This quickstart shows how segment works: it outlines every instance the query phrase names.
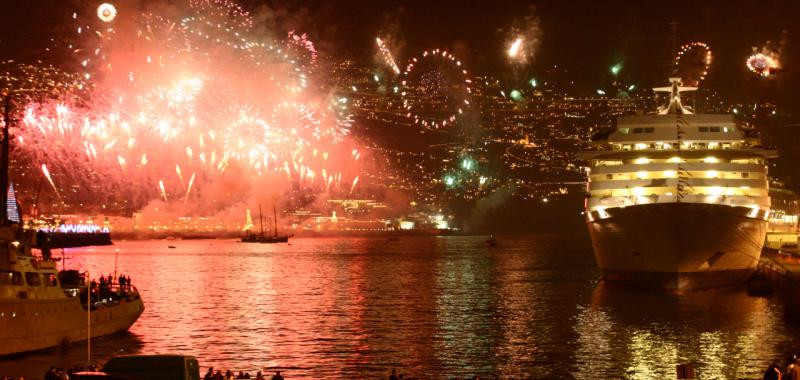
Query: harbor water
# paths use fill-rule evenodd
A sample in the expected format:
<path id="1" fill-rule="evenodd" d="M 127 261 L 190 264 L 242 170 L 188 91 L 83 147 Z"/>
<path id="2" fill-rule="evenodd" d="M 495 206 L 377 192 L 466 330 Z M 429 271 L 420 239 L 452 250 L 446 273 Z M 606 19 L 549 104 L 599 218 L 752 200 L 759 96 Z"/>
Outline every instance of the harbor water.
<path id="1" fill-rule="evenodd" d="M 209 367 L 251 372 L 281 369 L 287 378 L 385 378 L 394 367 L 408 378 L 438 379 L 479 375 L 483 378 L 627 378 L 634 379 L 675 378 L 675 364 L 692 362 L 699 379 L 759 378 L 771 361 L 781 361 L 800 347 L 800 323 L 778 298 L 750 297 L 744 289 L 734 288 L 674 294 L 602 283 L 587 236 L 570 236 L 500 236 L 494 248 L 485 243 L 486 237 L 435 236 L 347 238 L 295 238 L 288 244 L 250 244 L 227 240 L 179 240 L 121 241 L 112 246 L 65 250 L 66 267 L 90 271 L 91 275 L 128 274 L 141 293 L 147 309 L 129 332 L 92 341 L 92 361 L 102 363 L 111 355 L 173 353 L 197 355 L 203 372 Z M 87 344 L 81 342 L 68 347 L 0 359 L 0 375 L 25 375 L 28 380 L 40 378 L 51 364 L 67 368 L 87 362 Z"/>

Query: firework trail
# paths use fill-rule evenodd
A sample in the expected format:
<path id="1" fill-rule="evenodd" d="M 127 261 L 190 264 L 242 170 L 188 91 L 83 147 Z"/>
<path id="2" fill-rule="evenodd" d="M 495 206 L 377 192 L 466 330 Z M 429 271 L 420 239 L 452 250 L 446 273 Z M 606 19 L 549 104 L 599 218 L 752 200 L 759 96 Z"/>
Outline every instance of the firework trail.
<path id="1" fill-rule="evenodd" d="M 401 72 L 400 68 L 397 65 L 389 49 L 381 38 L 377 36 L 376 41 L 379 51 L 384 62 L 393 70 L 395 74 L 400 74 Z"/>
<path id="2" fill-rule="evenodd" d="M 53 180 L 52 179 L 51 175 L 46 165 L 42 163 L 41 169 L 43 174 L 51 185 L 58 196 L 60 199 L 60 193 Z"/>
<path id="3" fill-rule="evenodd" d="M 528 64 L 534 57 L 542 35 L 538 14 L 535 7 L 531 7 L 525 17 L 514 21 L 506 34 L 505 45 L 506 56 L 510 64 L 517 66 L 523 66 Z"/>

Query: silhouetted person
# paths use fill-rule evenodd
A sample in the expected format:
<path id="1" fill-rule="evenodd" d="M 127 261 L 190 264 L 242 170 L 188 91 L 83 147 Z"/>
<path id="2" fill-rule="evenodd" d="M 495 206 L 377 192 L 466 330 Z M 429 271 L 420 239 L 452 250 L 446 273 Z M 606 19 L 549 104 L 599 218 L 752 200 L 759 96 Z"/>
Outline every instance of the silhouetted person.
<path id="1" fill-rule="evenodd" d="M 276 371 L 276 373 L 277 374 L 273 375 L 272 380 L 284 380 L 283 376 L 282 376 L 280 371 Z"/>
<path id="2" fill-rule="evenodd" d="M 775 363 L 773 362 L 766 370 L 763 377 L 763 380 L 781 380 L 781 375 L 779 366 Z"/>
<path id="3" fill-rule="evenodd" d="M 258 371 L 256 375 L 256 376 L 255 380 L 265 380 L 261 371 Z"/>
<path id="4" fill-rule="evenodd" d="M 224 380 L 224 376 L 223 375 L 221 372 L 221 370 L 217 370 L 214 376 L 214 380 Z"/>
<path id="5" fill-rule="evenodd" d="M 782 379 L 785 380 L 800 380 L 800 360 L 794 355 L 790 360 L 785 373 Z"/>
<path id="6" fill-rule="evenodd" d="M 214 374 L 213 367 L 209 367 L 209 368 L 205 375 L 204 376 L 204 380 L 213 380 L 214 376 Z"/>
<path id="7" fill-rule="evenodd" d="M 389 380 L 399 380 L 399 378 L 397 374 L 396 369 L 392 369 L 391 373 L 389 377 Z"/>
<path id="8" fill-rule="evenodd" d="M 55 380 L 57 379 L 56 370 L 55 366 L 51 366 L 49 370 L 46 372 L 44 376 L 44 380 Z"/>

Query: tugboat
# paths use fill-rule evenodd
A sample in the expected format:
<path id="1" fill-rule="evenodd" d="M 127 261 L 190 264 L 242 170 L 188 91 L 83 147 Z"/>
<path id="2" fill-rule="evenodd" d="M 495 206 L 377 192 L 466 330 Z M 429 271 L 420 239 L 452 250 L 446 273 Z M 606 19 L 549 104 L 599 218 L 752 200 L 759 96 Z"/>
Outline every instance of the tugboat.
<path id="1" fill-rule="evenodd" d="M 87 276 L 74 271 L 58 271 L 45 233 L 23 228 L 15 202 L 8 202 L 9 176 L 9 129 L 11 122 L 6 122 L 3 128 L 2 157 L 0 157 L 0 202 L 0 356 L 39 350 L 124 331 L 134 324 L 145 308 L 136 288 L 129 284 L 122 285 L 102 280 L 97 288 L 94 281 L 89 282 Z M 5 120 L 9 120 L 10 102 L 7 98 L 5 106 Z"/>

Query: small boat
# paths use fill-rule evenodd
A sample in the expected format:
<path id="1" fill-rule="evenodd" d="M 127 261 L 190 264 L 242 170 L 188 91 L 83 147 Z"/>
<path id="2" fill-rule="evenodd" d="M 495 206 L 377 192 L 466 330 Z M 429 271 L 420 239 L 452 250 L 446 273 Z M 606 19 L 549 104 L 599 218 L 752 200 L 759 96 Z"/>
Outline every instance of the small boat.
<path id="1" fill-rule="evenodd" d="M 797 256 L 798 254 L 798 244 L 796 243 L 783 243 L 778 252 L 780 254 L 784 255 Z"/>
<path id="2" fill-rule="evenodd" d="M 169 245 L 168 248 L 173 249 L 174 249 L 177 247 L 173 245 Z"/>

